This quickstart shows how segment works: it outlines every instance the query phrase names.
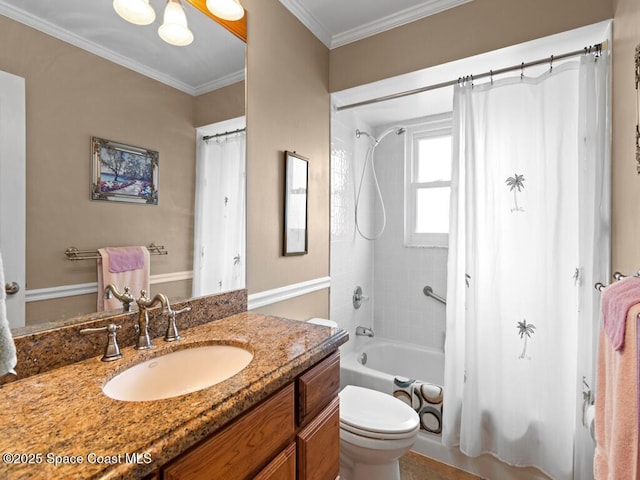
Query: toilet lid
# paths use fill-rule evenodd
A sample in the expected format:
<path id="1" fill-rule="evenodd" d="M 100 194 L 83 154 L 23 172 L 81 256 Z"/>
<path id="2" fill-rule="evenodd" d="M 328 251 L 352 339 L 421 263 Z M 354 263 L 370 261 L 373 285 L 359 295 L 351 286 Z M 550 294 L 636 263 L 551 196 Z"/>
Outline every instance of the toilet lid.
<path id="1" fill-rule="evenodd" d="M 413 432 L 419 428 L 419 417 L 413 409 L 403 402 L 390 395 L 374 390 L 348 385 L 340 393 L 340 421 L 343 427 L 355 433 L 359 431 L 384 434 L 404 434 Z"/>

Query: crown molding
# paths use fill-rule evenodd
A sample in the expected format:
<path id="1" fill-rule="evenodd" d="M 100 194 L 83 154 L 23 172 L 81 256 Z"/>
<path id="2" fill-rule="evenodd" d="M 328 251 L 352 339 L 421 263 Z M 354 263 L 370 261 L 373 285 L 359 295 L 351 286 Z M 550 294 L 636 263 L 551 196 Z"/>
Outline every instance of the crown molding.
<path id="1" fill-rule="evenodd" d="M 200 94 L 196 92 L 203 90 L 203 85 L 195 88 L 170 76 L 156 70 L 148 67 L 130 58 L 103 47 L 82 37 L 72 33 L 60 27 L 28 13 L 12 5 L 0 1 L 0 14 L 33 28 L 44 33 L 129 69 L 193 96 Z"/>
<path id="2" fill-rule="evenodd" d="M 428 0 L 420 5 L 403 10 L 369 23 L 362 25 L 350 30 L 332 35 L 327 28 L 323 25 L 297 0 L 279 0 L 283 5 L 295 16 L 321 41 L 329 48 L 333 49 L 383 32 L 441 12 L 469 2 L 474 0 Z"/>
<path id="3" fill-rule="evenodd" d="M 245 80 L 245 69 L 236 72 L 200 85 L 194 89 L 194 93 L 191 94 L 197 96 L 240 82 Z"/>
<path id="4" fill-rule="evenodd" d="M 331 48 L 332 36 L 329 30 L 320 22 L 297 0 L 280 0 L 281 5 L 282 4 L 316 36 L 323 44 L 329 48 Z"/>

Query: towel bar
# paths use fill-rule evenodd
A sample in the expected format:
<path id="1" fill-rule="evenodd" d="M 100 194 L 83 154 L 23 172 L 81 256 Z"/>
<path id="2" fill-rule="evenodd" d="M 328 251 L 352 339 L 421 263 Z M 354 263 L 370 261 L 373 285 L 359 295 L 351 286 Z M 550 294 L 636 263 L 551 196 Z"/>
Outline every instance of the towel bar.
<path id="1" fill-rule="evenodd" d="M 69 260 L 86 260 L 97 259 L 101 258 L 99 255 L 97 250 L 79 250 L 75 247 L 70 247 L 66 249 L 65 254 Z M 168 252 L 163 245 L 156 245 L 155 243 L 151 243 L 150 245 L 146 247 L 151 255 L 168 255 Z"/>
<path id="2" fill-rule="evenodd" d="M 612 278 L 616 281 L 618 281 L 622 279 L 627 278 L 627 275 L 625 275 L 617 271 L 613 273 Z M 597 282 L 594 286 L 595 289 L 601 292 L 606 286 L 601 282 Z M 640 277 L 640 271 L 638 271 L 632 276 L 636 277 Z"/>

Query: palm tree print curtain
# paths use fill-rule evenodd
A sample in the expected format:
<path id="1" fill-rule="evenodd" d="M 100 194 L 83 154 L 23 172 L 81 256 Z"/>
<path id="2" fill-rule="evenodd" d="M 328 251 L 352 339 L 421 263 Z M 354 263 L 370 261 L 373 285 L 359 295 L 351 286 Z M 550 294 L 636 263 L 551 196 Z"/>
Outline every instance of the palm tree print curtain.
<path id="1" fill-rule="evenodd" d="M 607 189 L 607 158 L 602 147 L 606 137 L 604 125 L 608 59 L 606 55 L 597 60 L 591 56 L 559 66 L 537 78 L 510 78 L 484 85 L 457 86 L 454 98 L 454 159 L 448 275 L 447 335 L 445 349 L 445 396 L 443 443 L 458 446 L 463 453 L 474 457 L 487 452 L 513 466 L 534 466 L 555 480 L 570 480 L 574 473 L 574 447 L 582 393 L 576 388 L 583 375 L 590 379 L 591 327 L 596 321 L 593 283 L 607 268 L 607 212 L 602 203 Z"/>

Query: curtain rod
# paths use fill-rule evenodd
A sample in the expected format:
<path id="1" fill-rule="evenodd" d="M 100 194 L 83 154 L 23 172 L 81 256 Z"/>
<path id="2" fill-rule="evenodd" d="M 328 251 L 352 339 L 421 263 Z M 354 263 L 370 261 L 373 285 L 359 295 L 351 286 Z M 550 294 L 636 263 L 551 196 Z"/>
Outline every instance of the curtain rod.
<path id="1" fill-rule="evenodd" d="M 336 111 L 340 111 L 381 102 L 400 98 L 455 85 L 463 81 L 480 79 L 519 70 L 523 73 L 524 69 L 546 63 L 550 63 L 552 69 L 553 67 L 553 62 L 575 56 L 593 53 L 599 57 L 602 51 L 607 49 L 607 41 L 595 45 L 556 56 L 552 55 L 547 58 L 508 67 L 479 74 L 466 77 L 461 77 L 457 79 L 402 92 L 336 107 Z"/>
<path id="2" fill-rule="evenodd" d="M 212 135 L 203 136 L 201 140 L 206 141 L 213 138 L 217 138 L 238 133 L 245 132 L 247 128 L 242 128 L 230 131 L 225 131 L 225 132 Z"/>

